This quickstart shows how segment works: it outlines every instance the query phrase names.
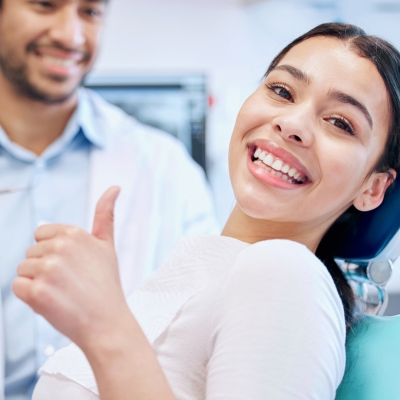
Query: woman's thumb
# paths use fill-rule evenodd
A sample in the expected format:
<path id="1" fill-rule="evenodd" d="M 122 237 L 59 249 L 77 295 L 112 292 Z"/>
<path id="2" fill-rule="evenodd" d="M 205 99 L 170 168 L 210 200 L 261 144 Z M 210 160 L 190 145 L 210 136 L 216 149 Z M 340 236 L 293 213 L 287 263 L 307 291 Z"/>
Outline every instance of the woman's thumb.
<path id="1" fill-rule="evenodd" d="M 114 208 L 116 200 L 120 192 L 120 188 L 116 186 L 113 186 L 106 191 L 101 197 L 98 202 L 96 207 L 92 231 L 92 234 L 99 239 L 107 241 L 114 244 Z"/>

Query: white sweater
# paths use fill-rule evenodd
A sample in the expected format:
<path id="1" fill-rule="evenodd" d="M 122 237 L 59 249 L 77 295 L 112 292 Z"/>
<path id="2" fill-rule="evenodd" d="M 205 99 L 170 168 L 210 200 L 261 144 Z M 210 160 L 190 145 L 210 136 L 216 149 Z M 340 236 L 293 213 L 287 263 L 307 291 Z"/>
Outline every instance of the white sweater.
<path id="1" fill-rule="evenodd" d="M 343 307 L 331 277 L 323 264 L 304 245 L 284 240 L 270 240 L 251 245 L 226 237 L 207 235 L 182 239 L 164 265 L 128 299 L 131 309 L 156 352 L 159 361 L 178 400 L 249 400 L 334 399 L 336 390 L 343 376 L 345 365 L 345 328 Z M 94 376 L 84 355 L 74 344 L 54 354 L 41 369 L 42 376 L 34 392 L 33 400 L 94 400 L 99 398 Z"/>

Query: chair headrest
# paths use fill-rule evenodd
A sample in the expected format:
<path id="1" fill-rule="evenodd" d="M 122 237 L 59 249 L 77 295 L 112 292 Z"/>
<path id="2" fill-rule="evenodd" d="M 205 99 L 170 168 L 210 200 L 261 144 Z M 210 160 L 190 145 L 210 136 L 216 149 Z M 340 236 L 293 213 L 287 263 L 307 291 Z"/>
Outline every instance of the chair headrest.
<path id="1" fill-rule="evenodd" d="M 393 186 L 386 195 L 384 201 L 377 209 L 367 212 L 363 212 L 358 215 L 355 223 L 351 223 L 346 229 L 338 229 L 335 235 L 334 252 L 335 258 L 353 262 L 368 262 L 372 260 L 390 260 L 394 261 L 400 253 L 400 176 L 398 176 Z"/>

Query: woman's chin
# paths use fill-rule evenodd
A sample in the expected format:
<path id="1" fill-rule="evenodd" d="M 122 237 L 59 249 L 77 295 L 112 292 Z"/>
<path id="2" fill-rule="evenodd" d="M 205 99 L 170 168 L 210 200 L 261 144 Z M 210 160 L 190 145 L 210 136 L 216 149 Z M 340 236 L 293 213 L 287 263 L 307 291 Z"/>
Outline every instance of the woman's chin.
<path id="1" fill-rule="evenodd" d="M 248 198 L 243 199 L 237 199 L 237 204 L 243 214 L 248 217 L 254 219 L 270 221 L 275 220 L 275 221 L 280 219 L 280 217 L 287 218 L 288 213 L 287 208 L 280 205 L 279 206 L 271 204 L 271 202 L 254 200 L 254 198 Z"/>

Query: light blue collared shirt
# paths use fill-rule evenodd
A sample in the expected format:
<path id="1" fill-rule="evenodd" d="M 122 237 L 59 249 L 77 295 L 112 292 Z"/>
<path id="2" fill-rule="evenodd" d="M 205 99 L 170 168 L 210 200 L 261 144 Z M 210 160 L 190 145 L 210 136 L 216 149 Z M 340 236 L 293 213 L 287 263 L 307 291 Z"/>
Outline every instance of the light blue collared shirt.
<path id="1" fill-rule="evenodd" d="M 41 223 L 65 223 L 83 227 L 85 223 L 87 187 L 89 174 L 89 156 L 93 146 L 104 147 L 104 136 L 102 132 L 93 128 L 92 122 L 88 116 L 88 106 L 86 97 L 81 92 L 77 109 L 70 120 L 62 136 L 52 143 L 40 157 L 10 141 L 4 131 L 0 127 L 0 190 L 15 188 L 28 188 L 24 191 L 0 195 L 0 279 L 4 314 L 5 336 L 5 388 L 6 400 L 25 400 L 30 399 L 37 377 L 37 370 L 54 351 L 70 342 L 50 326 L 42 317 L 37 315 L 13 294 L 11 285 L 16 276 L 16 270 L 19 263 L 24 260 L 26 249 L 34 243 L 33 233 Z"/>

